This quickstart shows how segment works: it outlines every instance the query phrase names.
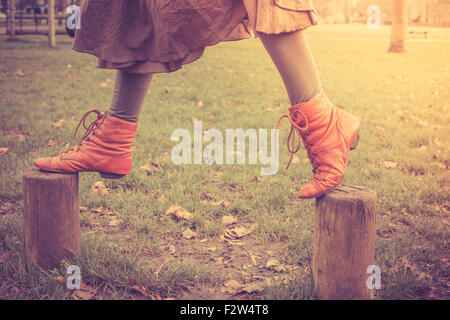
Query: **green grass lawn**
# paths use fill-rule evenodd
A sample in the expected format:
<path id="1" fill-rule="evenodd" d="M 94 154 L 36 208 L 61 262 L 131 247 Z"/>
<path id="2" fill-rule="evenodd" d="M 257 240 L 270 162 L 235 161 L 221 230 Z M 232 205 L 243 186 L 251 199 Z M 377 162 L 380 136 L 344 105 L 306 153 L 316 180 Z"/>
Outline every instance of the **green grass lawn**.
<path id="1" fill-rule="evenodd" d="M 283 146 L 289 127 L 282 127 L 279 172 L 272 176 L 260 176 L 260 165 L 174 165 L 170 159 L 171 148 L 177 143 L 170 140 L 172 131 L 182 127 L 192 132 L 194 119 L 201 120 L 204 128 L 216 128 L 224 132 L 226 128 L 272 128 L 290 105 L 281 80 L 259 40 L 223 43 L 207 49 L 203 58 L 174 73 L 156 75 L 146 100 L 134 146 L 133 172 L 121 180 L 102 180 L 97 173 L 80 173 L 80 191 L 82 235 L 82 255 L 75 261 L 64 261 L 60 268 L 47 272 L 25 262 L 23 219 L 22 174 L 37 156 L 53 155 L 78 142 L 71 137 L 83 113 L 92 109 L 106 110 L 110 102 L 114 81 L 114 71 L 95 69 L 95 57 L 70 51 L 70 38 L 58 37 L 60 49 L 47 49 L 44 37 L 22 36 L 19 44 L 0 38 L 0 100 L 1 116 L 0 161 L 0 299 L 71 299 L 79 297 L 65 286 L 66 267 L 71 264 L 80 265 L 83 283 L 95 292 L 94 299 L 214 299 L 312 299 L 310 264 L 312 254 L 315 200 L 297 201 L 296 192 L 311 177 L 311 168 L 302 149 L 288 171 L 283 169 L 289 155 Z M 321 25 L 307 31 L 325 88 L 331 100 L 362 118 L 360 145 L 352 154 L 344 183 L 370 187 L 378 193 L 378 208 L 375 264 L 381 267 L 382 289 L 377 291 L 376 299 L 446 299 L 449 285 L 448 262 L 450 155 L 449 130 L 450 98 L 450 42 L 411 41 L 405 54 L 388 54 L 389 28 L 371 31 L 362 26 L 333 26 Z M 248 236 L 231 245 L 222 239 L 222 216 L 235 216 L 239 226 L 255 228 Z M 195 216 L 190 221 L 178 221 L 164 213 L 172 205 L 180 205 Z M 450 29 L 427 28 L 431 40 L 450 40 Z M 107 191 L 103 195 L 91 189 L 96 181 L 104 181 Z M 182 234 L 188 227 L 198 235 L 192 239 L 185 239 Z M 266 267 L 269 260 L 279 262 L 273 267 Z M 354 40 L 355 38 L 377 39 L 381 41 Z M 140 168 L 150 164 L 151 172 Z"/>

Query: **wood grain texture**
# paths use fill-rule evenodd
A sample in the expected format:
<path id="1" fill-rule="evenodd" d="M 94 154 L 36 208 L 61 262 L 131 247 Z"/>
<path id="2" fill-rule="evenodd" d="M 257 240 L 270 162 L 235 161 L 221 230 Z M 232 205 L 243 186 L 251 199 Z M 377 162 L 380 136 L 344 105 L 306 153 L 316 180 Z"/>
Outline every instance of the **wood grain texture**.
<path id="1" fill-rule="evenodd" d="M 313 273 L 315 292 L 318 299 L 373 299 L 373 290 L 368 289 L 366 283 L 370 275 L 367 271 L 368 266 L 373 265 L 375 244 L 376 214 L 376 192 L 365 187 L 353 186 L 340 186 L 329 193 L 316 199 L 314 246 L 313 261 Z"/>
<path id="2" fill-rule="evenodd" d="M 64 174 L 44 172 L 32 169 L 24 171 L 23 178 L 24 217 L 26 252 L 28 262 L 36 263 L 45 269 L 49 269 L 58 266 L 61 260 L 66 258 L 70 259 L 74 256 L 78 256 L 80 252 L 80 234 L 79 211 L 78 180 L 78 174 Z"/>

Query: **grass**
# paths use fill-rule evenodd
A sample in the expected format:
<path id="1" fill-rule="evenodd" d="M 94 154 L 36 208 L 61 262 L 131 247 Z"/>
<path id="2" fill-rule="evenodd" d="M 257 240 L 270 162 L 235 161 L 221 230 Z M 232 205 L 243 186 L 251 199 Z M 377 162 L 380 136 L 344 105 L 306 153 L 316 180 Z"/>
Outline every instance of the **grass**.
<path id="1" fill-rule="evenodd" d="M 155 76 L 144 106 L 134 146 L 133 172 L 125 178 L 115 181 L 103 180 L 110 193 L 102 196 L 92 191 L 91 186 L 101 179 L 97 174 L 80 174 L 80 189 L 82 240 L 82 255 L 75 261 L 63 261 L 59 268 L 47 272 L 25 262 L 22 190 L 22 171 L 32 166 L 33 159 L 39 156 L 57 154 L 75 141 L 70 136 L 83 112 L 95 108 L 106 110 L 111 98 L 115 72 L 95 68 L 95 58 L 68 50 L 70 43 L 66 37 L 58 37 L 60 49 L 47 49 L 45 38 L 24 36 L 19 47 L 0 37 L 0 91 L 1 127 L 0 146 L 9 150 L 0 159 L 0 299 L 73 299 L 72 292 L 65 287 L 65 270 L 70 263 L 81 267 L 83 283 L 95 289 L 95 299 L 187 298 L 313 299 L 310 271 L 313 237 L 314 201 L 295 201 L 295 192 L 312 175 L 304 150 L 298 154 L 298 162 L 287 171 L 283 167 L 289 157 L 283 148 L 280 153 L 280 170 L 276 175 L 261 177 L 256 165 L 174 165 L 170 160 L 170 152 L 175 143 L 169 138 L 176 128 L 193 129 L 193 119 L 201 120 L 204 128 L 216 128 L 224 132 L 226 128 L 272 128 L 289 105 L 282 83 L 275 68 L 258 40 L 224 43 L 207 49 L 203 58 L 173 74 L 159 74 Z M 362 26 L 332 26 L 322 25 L 307 31 L 326 91 L 332 101 L 362 118 L 360 146 L 351 155 L 349 169 L 344 183 L 368 186 L 378 193 L 377 241 L 375 262 L 382 271 L 382 289 L 377 292 L 376 299 L 445 299 L 448 288 L 449 180 L 449 128 L 450 74 L 448 62 L 450 43 L 429 41 L 411 41 L 406 54 L 387 54 L 389 29 L 369 30 Z M 233 215 L 246 227 L 255 225 L 256 229 L 238 245 L 227 245 L 219 240 L 223 227 L 220 220 L 223 215 Z M 193 220 L 177 221 L 166 215 L 166 209 L 176 203 L 195 215 Z M 231 279 L 244 284 L 265 283 L 260 289 L 236 295 L 225 285 Z M 270 257 L 283 264 L 296 267 L 294 271 L 277 272 L 264 267 Z M 450 40 L 449 29 L 428 28 L 430 40 Z M 181 234 L 188 227 L 198 234 L 197 239 L 185 240 Z M 158 165 L 153 174 L 140 170 L 141 166 L 152 162 Z M 52 124 L 63 118 L 67 123 L 57 129 Z M 384 160 L 396 163 L 394 168 L 388 169 L 383 166 Z M 354 40 L 356 38 L 375 39 L 380 41 Z M 282 131 L 281 142 L 286 136 L 287 128 Z"/>

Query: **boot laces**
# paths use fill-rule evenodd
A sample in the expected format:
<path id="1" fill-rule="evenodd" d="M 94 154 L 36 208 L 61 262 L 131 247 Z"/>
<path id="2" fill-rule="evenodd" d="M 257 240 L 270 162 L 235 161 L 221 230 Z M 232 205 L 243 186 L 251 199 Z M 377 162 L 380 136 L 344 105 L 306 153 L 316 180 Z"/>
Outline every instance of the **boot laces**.
<path id="1" fill-rule="evenodd" d="M 289 153 L 291 154 L 286 169 L 288 169 L 292 161 L 294 155 L 299 151 L 301 144 L 301 139 L 304 144 L 307 151 L 308 157 L 313 166 L 313 172 L 318 173 L 319 164 L 315 160 L 317 155 L 310 152 L 313 145 L 308 138 L 309 134 L 307 128 L 308 130 L 309 125 L 308 121 L 305 115 L 299 110 L 295 110 L 294 112 L 285 114 L 280 117 L 275 128 L 278 129 L 280 124 L 283 119 L 288 119 L 291 124 L 291 129 L 287 141 L 287 148 Z M 297 114 L 303 117 L 306 123 L 303 127 L 298 125 L 297 122 L 298 119 Z"/>
<path id="2" fill-rule="evenodd" d="M 83 136 L 77 146 L 71 149 L 65 151 L 62 153 L 65 153 L 76 150 L 77 152 L 81 146 L 85 141 L 89 141 L 89 136 L 91 135 L 95 135 L 95 129 L 99 127 L 103 122 L 105 118 L 105 115 L 103 114 L 98 110 L 94 109 L 85 113 L 79 122 L 75 130 L 74 135 L 74 139 L 76 139 L 77 132 L 81 125 L 82 124 L 85 130 L 85 132 Z M 98 117 L 88 125 L 86 125 L 86 121 L 89 116 L 91 113 L 95 113 Z"/>

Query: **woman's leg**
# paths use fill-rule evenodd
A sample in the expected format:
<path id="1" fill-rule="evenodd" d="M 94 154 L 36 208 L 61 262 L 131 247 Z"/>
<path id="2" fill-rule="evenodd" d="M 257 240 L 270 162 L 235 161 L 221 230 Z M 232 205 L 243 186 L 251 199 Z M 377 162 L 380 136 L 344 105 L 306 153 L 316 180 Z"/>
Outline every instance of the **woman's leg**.
<path id="1" fill-rule="evenodd" d="M 299 190 L 299 197 L 305 199 L 319 196 L 330 191 L 341 183 L 345 175 L 349 150 L 355 148 L 359 138 L 359 119 L 332 104 L 324 93 L 317 69 L 310 49 L 302 31 L 297 32 L 274 35 L 259 35 L 262 41 L 278 70 L 284 82 L 292 106 L 287 114 L 281 117 L 289 119 L 291 123 L 291 133 L 288 139 L 288 149 L 291 154 L 289 165 L 295 152 L 299 150 L 301 139 L 306 149 L 313 168 L 313 176 L 306 185 Z"/>
<path id="2" fill-rule="evenodd" d="M 108 114 L 130 122 L 138 122 L 138 117 L 151 82 L 153 75 L 152 73 L 140 74 L 123 72 L 125 71 L 118 70 L 116 74 L 115 85 L 111 105 L 106 114 Z"/>
<path id="3" fill-rule="evenodd" d="M 309 46 L 302 30 L 296 32 L 277 35 L 265 35 L 261 34 L 260 38 L 267 51 L 271 57 L 281 76 L 288 94 L 292 106 L 293 105 L 307 101 L 319 92 L 322 86 L 317 68 Z"/>

